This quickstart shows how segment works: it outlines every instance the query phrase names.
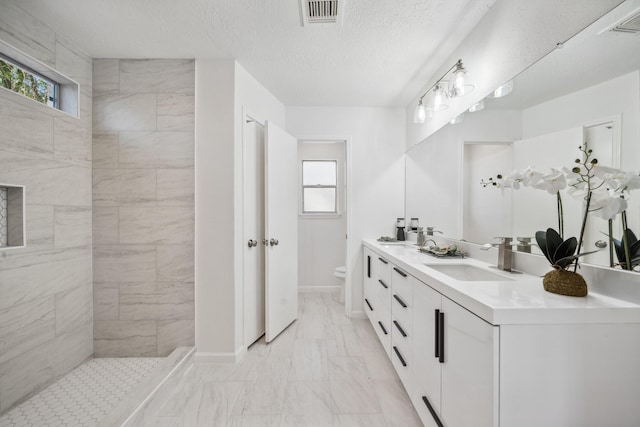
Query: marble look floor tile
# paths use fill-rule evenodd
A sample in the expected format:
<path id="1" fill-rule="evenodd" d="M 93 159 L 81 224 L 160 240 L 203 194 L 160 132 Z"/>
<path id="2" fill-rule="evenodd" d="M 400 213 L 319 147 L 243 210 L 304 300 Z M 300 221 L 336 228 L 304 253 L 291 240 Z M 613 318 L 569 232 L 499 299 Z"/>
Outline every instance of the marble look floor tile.
<path id="1" fill-rule="evenodd" d="M 289 381 L 320 381 L 329 379 L 328 356 L 325 342 L 321 340 L 316 340 L 296 339 L 293 347 L 291 369 L 289 375 Z"/>
<path id="2" fill-rule="evenodd" d="M 351 319 L 347 325 L 338 317 L 321 318 L 320 313 L 339 312 L 340 308 L 336 300 L 318 293 L 309 293 L 304 296 L 307 312 L 268 345 L 262 338 L 251 346 L 238 364 L 213 364 L 195 363 L 179 382 L 171 385 L 171 393 L 162 390 L 145 411 L 145 426 L 162 419 L 171 425 L 200 425 L 205 424 L 226 426 L 356 426 L 419 425 L 411 403 L 368 320 Z M 336 345 L 332 331 L 340 330 L 343 337 L 348 336 L 354 347 L 350 350 L 348 344 Z M 329 349 L 345 349 L 342 355 L 329 356 Z M 360 346 L 359 355 L 353 357 L 346 353 Z M 225 388 L 224 384 L 235 384 L 232 389 Z M 309 336 L 324 337 L 307 339 L 305 333 Z M 227 423 L 220 421 L 225 418 L 227 413 Z"/>
<path id="3" fill-rule="evenodd" d="M 333 427 L 386 427 L 387 425 L 384 416 L 381 414 L 339 414 L 333 416 Z"/>
<path id="4" fill-rule="evenodd" d="M 372 383 L 379 400 L 387 425 L 391 427 L 419 427 L 423 425 L 411 403 L 410 399 L 403 386 L 399 380 L 376 380 Z"/>

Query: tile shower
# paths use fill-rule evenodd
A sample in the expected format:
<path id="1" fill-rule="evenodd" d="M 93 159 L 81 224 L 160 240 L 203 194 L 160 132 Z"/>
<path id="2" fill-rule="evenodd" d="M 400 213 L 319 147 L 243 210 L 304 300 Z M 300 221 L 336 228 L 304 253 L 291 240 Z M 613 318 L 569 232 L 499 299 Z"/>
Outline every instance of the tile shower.
<path id="1" fill-rule="evenodd" d="M 0 414 L 15 406 L 91 358 L 109 356 L 165 356 L 179 345 L 194 345 L 193 245 L 194 237 L 193 163 L 194 60 L 94 60 L 20 8 L 18 1 L 0 0 L 0 39 L 79 83 L 79 117 L 72 117 L 0 88 L 0 182 L 25 186 L 26 247 L 0 250 Z M 0 228 L 8 226 L 0 218 Z"/>

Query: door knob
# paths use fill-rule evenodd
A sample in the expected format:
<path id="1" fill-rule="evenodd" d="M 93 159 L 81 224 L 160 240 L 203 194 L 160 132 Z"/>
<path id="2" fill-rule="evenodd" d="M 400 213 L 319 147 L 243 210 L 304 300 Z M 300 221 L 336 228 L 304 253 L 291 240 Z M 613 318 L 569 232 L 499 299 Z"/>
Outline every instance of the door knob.
<path id="1" fill-rule="evenodd" d="M 269 242 L 268 241 L 267 239 L 263 239 L 262 242 L 264 246 L 267 246 Z"/>
<path id="2" fill-rule="evenodd" d="M 272 246 L 278 245 L 279 241 L 276 239 L 272 238 L 271 240 L 270 238 L 269 244 Z"/>
<path id="3" fill-rule="evenodd" d="M 249 248 L 257 246 L 258 242 L 255 240 L 250 239 L 248 242 L 248 246 Z"/>

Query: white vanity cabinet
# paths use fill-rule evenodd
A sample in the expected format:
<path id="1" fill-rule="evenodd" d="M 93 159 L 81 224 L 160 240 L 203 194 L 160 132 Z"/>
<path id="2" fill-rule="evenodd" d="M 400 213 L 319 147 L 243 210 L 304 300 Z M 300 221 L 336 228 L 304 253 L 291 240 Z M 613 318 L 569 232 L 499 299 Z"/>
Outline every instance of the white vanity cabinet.
<path id="1" fill-rule="evenodd" d="M 377 304 L 377 290 L 376 286 L 377 282 L 376 267 L 377 255 L 371 250 L 365 247 L 363 253 L 363 294 L 364 302 L 363 307 L 366 314 L 372 324 L 375 324 L 377 320 L 377 313 L 374 308 Z"/>
<path id="2" fill-rule="evenodd" d="M 408 394 L 412 388 L 413 380 L 413 352 L 412 348 L 413 334 L 413 299 L 412 282 L 414 279 L 403 270 L 394 265 L 391 268 L 391 361 Z"/>
<path id="3" fill-rule="evenodd" d="M 427 426 L 463 427 L 537 427 L 541 426 L 584 427 L 640 427 L 640 304 L 592 292 L 585 298 L 566 297 L 544 292 L 538 276 L 522 274 L 505 281 L 487 280 L 471 281 L 457 280 L 431 267 L 433 261 L 420 254 L 412 247 L 387 246 L 366 242 L 365 247 L 365 274 L 365 300 L 374 300 L 369 318 L 423 423 Z M 478 268 L 489 269 L 479 261 L 471 259 L 463 262 Z"/>
<path id="4" fill-rule="evenodd" d="M 497 391 L 494 387 L 497 378 L 499 330 L 418 280 L 414 279 L 413 294 L 414 309 L 413 314 L 414 333 L 413 358 L 414 364 L 412 401 L 423 423 L 428 426 L 497 426 L 496 412 L 494 406 L 497 401 Z"/>

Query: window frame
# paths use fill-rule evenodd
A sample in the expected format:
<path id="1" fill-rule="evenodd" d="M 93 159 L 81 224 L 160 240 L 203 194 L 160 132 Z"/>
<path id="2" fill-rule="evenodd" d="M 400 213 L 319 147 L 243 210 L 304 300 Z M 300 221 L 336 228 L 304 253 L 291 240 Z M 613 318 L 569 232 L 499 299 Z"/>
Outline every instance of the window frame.
<path id="1" fill-rule="evenodd" d="M 334 215 L 339 214 L 338 209 L 338 173 L 339 175 L 338 166 L 338 159 L 301 159 L 301 188 L 302 196 L 301 215 Z M 310 163 L 333 163 L 335 167 L 335 185 L 324 185 L 320 184 L 312 185 L 304 185 L 304 166 L 305 162 Z M 325 188 L 334 189 L 334 211 L 309 211 L 305 210 L 305 188 L 314 189 L 318 189 Z"/>
<path id="2" fill-rule="evenodd" d="M 52 90 L 53 94 L 47 94 L 48 98 L 46 102 L 42 102 L 37 99 L 33 98 L 22 93 L 9 88 L 3 88 L 10 91 L 49 107 L 60 111 L 60 102 L 61 84 L 48 77 L 47 77 L 28 66 L 0 52 L 0 60 L 8 64 L 9 64 L 25 73 L 29 74 L 38 79 L 43 81 L 52 86 Z"/>

